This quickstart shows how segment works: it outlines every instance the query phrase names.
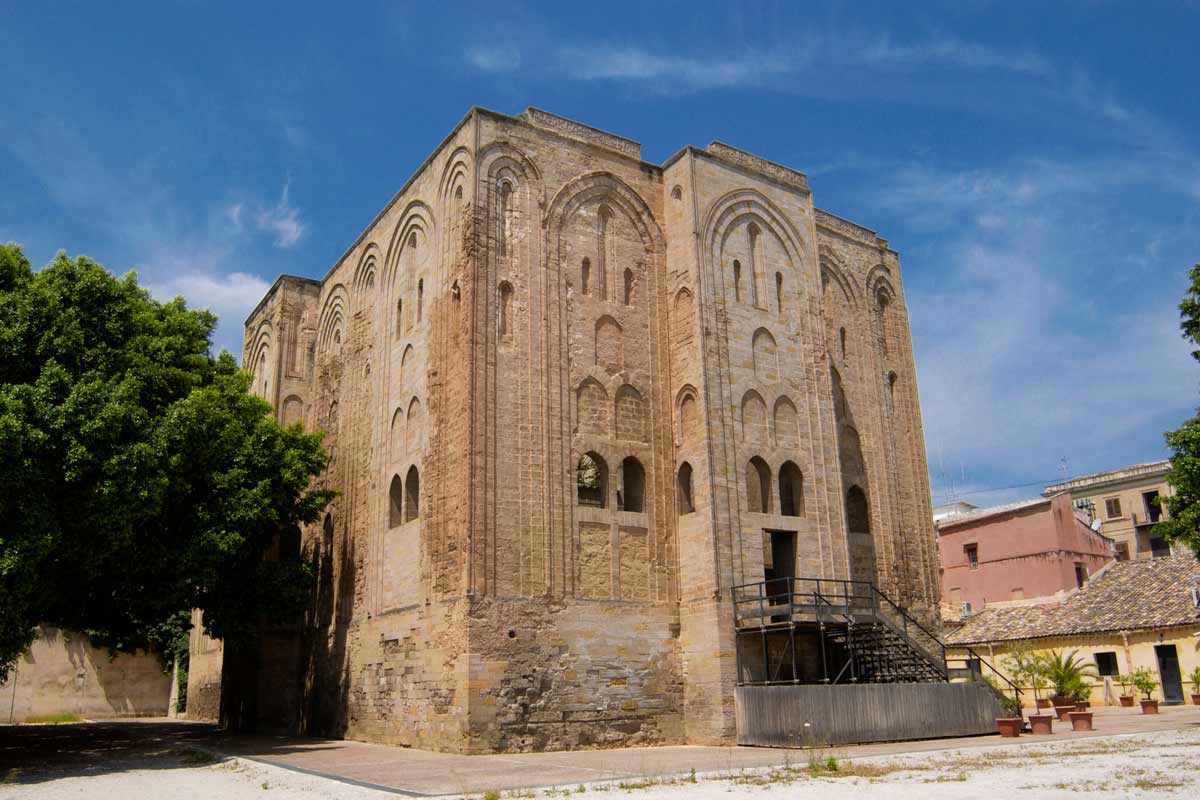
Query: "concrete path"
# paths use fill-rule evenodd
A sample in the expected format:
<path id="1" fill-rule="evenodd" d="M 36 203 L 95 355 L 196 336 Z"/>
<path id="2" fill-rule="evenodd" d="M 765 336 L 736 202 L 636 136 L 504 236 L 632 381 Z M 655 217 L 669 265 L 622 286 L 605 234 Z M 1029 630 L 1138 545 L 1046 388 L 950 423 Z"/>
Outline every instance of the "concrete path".
<path id="1" fill-rule="evenodd" d="M 642 777 L 696 773 L 731 772 L 750 768 L 807 763 L 810 754 L 804 750 L 739 747 L 680 746 L 499 755 L 454 755 L 349 741 L 281 739 L 226 742 L 223 752 L 413 796 L 480 794 L 491 791 L 567 786 L 599 781 L 627 781 Z M 824 748 L 840 760 L 858 757 L 927 752 L 1018 743 L 1031 745 L 1089 737 L 1200 727 L 1200 708 L 1193 706 L 1163 707 L 1159 715 L 1142 715 L 1140 709 L 1096 708 L 1092 733 L 1073 733 L 1067 724 L 1055 723 L 1055 732 L 1051 737 L 1025 735 L 1016 740 L 1002 740 L 998 735 Z"/>
<path id="2" fill-rule="evenodd" d="M 6 768 L 19 767 L 21 782 L 53 780 L 58 775 L 98 774 L 123 769 L 122 765 L 148 754 L 195 749 L 248 759 L 349 783 L 411 796 L 458 795 L 586 783 L 628 781 L 651 776 L 735 772 L 749 768 L 808 763 L 811 753 L 799 750 L 694 746 L 477 756 L 454 755 L 349 741 L 275 737 L 226 737 L 212 726 L 163 720 L 123 721 L 54 726 L 0 726 L 0 776 Z M 949 749 L 993 747 L 1002 744 L 1034 745 L 1092 737 L 1176 729 L 1200 729 L 1200 709 L 1193 706 L 1164 707 L 1158 716 L 1143 716 L 1138 709 L 1096 709 L 1094 732 L 1077 734 L 1056 723 L 1056 733 L 1049 737 L 1023 736 L 1016 741 L 990 736 L 827 748 L 821 751 L 822 759 L 831 753 L 841 761 L 866 756 L 931 753 Z"/>

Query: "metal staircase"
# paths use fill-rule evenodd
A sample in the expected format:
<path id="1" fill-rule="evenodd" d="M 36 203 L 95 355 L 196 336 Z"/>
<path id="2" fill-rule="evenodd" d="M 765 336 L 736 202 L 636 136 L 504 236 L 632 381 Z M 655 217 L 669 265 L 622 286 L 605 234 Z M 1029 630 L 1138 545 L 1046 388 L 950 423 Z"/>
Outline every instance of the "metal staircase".
<path id="1" fill-rule="evenodd" d="M 967 655 L 949 659 L 963 664 L 950 665 L 944 642 L 871 583 L 809 578 L 781 578 L 733 587 L 733 606 L 738 647 L 738 673 L 740 685 L 757 685 L 811 683 L 918 683 L 947 682 L 954 679 L 978 680 L 985 664 L 1000 682 L 1019 695 L 1017 687 L 969 648 L 962 648 Z"/>

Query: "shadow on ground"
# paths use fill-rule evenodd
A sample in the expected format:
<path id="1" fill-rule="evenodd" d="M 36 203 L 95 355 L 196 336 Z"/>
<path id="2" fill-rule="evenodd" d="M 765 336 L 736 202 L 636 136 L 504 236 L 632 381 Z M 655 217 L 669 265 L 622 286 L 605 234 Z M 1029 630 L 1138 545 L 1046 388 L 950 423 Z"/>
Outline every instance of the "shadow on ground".
<path id="1" fill-rule="evenodd" d="M 235 740 L 221 732 L 215 724 L 162 720 L 114 720 L 52 725 L 0 725 L 0 783 L 18 784 L 37 783 L 68 777 L 83 777 L 133 770 L 189 768 L 220 762 L 232 757 L 229 753 L 257 757 L 281 756 L 300 751 L 294 739 L 240 736 Z M 303 751 L 322 750 L 320 740 L 305 740 Z"/>

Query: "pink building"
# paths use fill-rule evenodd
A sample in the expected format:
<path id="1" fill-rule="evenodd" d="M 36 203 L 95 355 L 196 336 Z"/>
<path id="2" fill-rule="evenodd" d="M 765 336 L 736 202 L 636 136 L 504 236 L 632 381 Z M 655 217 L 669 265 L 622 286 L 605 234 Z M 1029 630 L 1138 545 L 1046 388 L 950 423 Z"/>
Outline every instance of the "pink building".
<path id="1" fill-rule="evenodd" d="M 986 605 L 1054 596 L 1083 586 L 1092 575 L 1114 560 L 1113 542 L 1091 529 L 1086 512 L 1074 508 L 1070 494 L 1065 492 L 1050 497 L 972 511 L 937 521 L 943 619 L 954 620 L 983 609 Z"/>

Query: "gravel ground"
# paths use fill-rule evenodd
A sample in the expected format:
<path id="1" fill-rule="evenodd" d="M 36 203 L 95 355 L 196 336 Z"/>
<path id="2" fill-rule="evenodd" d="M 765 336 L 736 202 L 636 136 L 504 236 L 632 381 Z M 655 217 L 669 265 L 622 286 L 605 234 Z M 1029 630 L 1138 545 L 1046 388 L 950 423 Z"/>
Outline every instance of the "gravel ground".
<path id="1" fill-rule="evenodd" d="M 1102 793 L 1107 798 L 1200 798 L 1200 730 L 1190 729 L 1062 742 L 988 747 L 832 762 L 816 751 L 799 752 L 793 765 L 774 769 L 598 784 L 502 794 L 503 798 L 546 800 L 576 796 L 577 800 L 682 800 L 763 798 L 766 791 L 791 798 L 825 800 L 832 794 L 853 793 L 855 800 L 964 800 L 1001 797 L 1064 798 L 1083 792 Z M 238 758 L 216 759 L 206 751 L 184 746 L 133 755 L 118 761 L 59 771 L 25 771 L 16 766 L 0 776 L 0 799 L 51 800 L 82 797 L 130 800 L 137 798 L 245 800 L 274 797 L 329 798 L 336 800 L 376 800 L 397 795 Z"/>

